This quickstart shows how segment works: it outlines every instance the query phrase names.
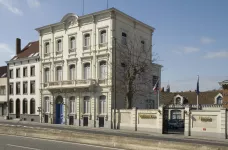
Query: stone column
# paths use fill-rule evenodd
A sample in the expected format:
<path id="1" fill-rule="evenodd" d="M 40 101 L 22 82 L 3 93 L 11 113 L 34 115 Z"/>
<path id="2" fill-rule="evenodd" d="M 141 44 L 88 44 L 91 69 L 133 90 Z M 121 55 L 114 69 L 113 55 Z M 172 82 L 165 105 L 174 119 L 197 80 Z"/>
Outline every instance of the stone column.
<path id="1" fill-rule="evenodd" d="M 134 130 L 136 130 L 137 125 L 136 127 L 137 118 L 136 111 L 136 107 L 133 107 L 131 111 L 131 117 L 132 115 L 131 119 L 132 123 L 131 121 L 133 129 Z"/>
<path id="2" fill-rule="evenodd" d="M 221 120 L 220 126 L 221 124 L 220 129 L 220 138 L 222 139 L 226 139 L 227 137 L 227 110 L 224 108 L 223 107 L 220 111 L 221 116 L 220 120 Z"/>
<path id="3" fill-rule="evenodd" d="M 163 133 L 163 115 L 164 111 L 163 110 L 163 106 L 159 106 L 158 111 L 158 127 L 157 132 L 161 134 Z"/>
<path id="4" fill-rule="evenodd" d="M 88 125 L 89 127 L 94 127 L 94 119 L 95 119 L 94 112 L 95 111 L 95 96 L 93 92 L 92 97 L 90 101 L 91 101 L 90 107 L 91 106 L 91 109 L 90 108 L 91 112 L 90 112 L 91 118 L 90 118 L 90 116 L 89 116 L 89 119 L 90 121 L 89 121 L 89 125 Z M 91 119 L 91 120 L 90 119 Z"/>
<path id="5" fill-rule="evenodd" d="M 190 132 L 191 126 L 191 114 L 189 106 L 186 106 L 184 112 L 184 116 L 185 114 L 184 119 L 184 135 L 186 136 L 190 136 L 191 134 L 191 130 Z"/>
<path id="6" fill-rule="evenodd" d="M 79 103 L 80 99 L 79 93 L 77 97 L 76 95 L 76 112 L 77 116 L 76 114 L 76 120 L 75 125 L 78 126 L 79 126 L 80 114 L 81 113 L 80 110 L 80 105 L 79 107 L 80 101 Z"/>

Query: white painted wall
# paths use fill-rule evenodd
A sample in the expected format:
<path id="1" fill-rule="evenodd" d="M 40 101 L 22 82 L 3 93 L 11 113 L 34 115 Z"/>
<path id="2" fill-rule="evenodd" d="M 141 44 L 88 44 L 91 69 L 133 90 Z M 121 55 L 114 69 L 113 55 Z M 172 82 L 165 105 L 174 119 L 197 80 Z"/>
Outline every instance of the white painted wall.
<path id="1" fill-rule="evenodd" d="M 7 102 L 7 89 L 8 91 L 7 82 L 7 78 L 0 78 L 0 86 L 5 86 L 5 95 L 0 95 L 0 102 Z"/>

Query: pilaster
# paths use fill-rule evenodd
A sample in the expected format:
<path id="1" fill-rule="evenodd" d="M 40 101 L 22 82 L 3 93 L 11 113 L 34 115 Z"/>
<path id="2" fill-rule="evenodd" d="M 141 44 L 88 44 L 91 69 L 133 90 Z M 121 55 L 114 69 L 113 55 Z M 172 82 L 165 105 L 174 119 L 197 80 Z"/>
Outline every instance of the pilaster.
<path id="1" fill-rule="evenodd" d="M 221 118 L 220 119 L 221 121 L 220 126 L 221 124 L 220 129 L 220 138 L 222 139 L 226 139 L 227 137 L 227 112 L 225 108 L 222 108 L 220 111 Z"/>
<path id="2" fill-rule="evenodd" d="M 184 126 L 184 135 L 186 136 L 190 136 L 191 134 L 190 135 L 191 123 L 191 114 L 189 106 L 186 106 L 184 112 L 184 119 L 185 117 L 184 121 L 185 119 Z"/>

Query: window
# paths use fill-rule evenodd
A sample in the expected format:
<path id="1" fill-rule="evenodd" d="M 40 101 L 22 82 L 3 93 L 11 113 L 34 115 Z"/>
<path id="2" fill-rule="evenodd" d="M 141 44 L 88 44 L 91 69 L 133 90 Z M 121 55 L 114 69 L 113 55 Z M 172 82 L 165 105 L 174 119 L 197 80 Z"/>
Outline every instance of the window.
<path id="1" fill-rule="evenodd" d="M 100 43 L 102 44 L 106 43 L 106 30 L 102 30 L 100 36 Z"/>
<path id="2" fill-rule="evenodd" d="M 69 68 L 69 80 L 75 80 L 75 65 L 70 65 Z"/>
<path id="3" fill-rule="evenodd" d="M 50 52 L 49 49 L 50 45 L 49 47 L 49 42 L 46 42 L 45 45 L 45 52 L 43 53 L 47 53 L 46 54 Z"/>
<path id="4" fill-rule="evenodd" d="M 127 34 L 123 32 L 122 33 L 122 43 L 123 45 L 127 45 Z"/>
<path id="5" fill-rule="evenodd" d="M 223 100 L 221 96 L 220 96 L 218 97 L 217 98 L 217 104 L 222 104 L 223 102 Z"/>
<path id="6" fill-rule="evenodd" d="M 30 72 L 31 76 L 35 76 L 35 66 L 32 66 Z"/>
<path id="7" fill-rule="evenodd" d="M 89 47 L 90 45 L 90 34 L 85 34 L 84 37 L 84 47 Z"/>
<path id="8" fill-rule="evenodd" d="M 90 97 L 89 96 L 85 96 L 84 99 L 84 111 L 85 115 L 86 113 L 90 113 Z"/>
<path id="9" fill-rule="evenodd" d="M 0 86 L 0 95 L 5 95 L 6 93 L 6 87 L 4 86 Z"/>
<path id="10" fill-rule="evenodd" d="M 182 119 L 181 116 L 181 111 L 179 110 L 171 110 L 171 119 Z"/>
<path id="11" fill-rule="evenodd" d="M 44 100 L 45 101 L 44 104 L 44 111 L 47 113 L 51 112 L 50 111 L 50 104 L 49 97 L 45 97 Z"/>
<path id="12" fill-rule="evenodd" d="M 14 103 L 12 99 L 11 99 L 9 102 L 9 112 L 11 113 L 15 112 L 13 111 L 14 109 L 13 105 Z"/>
<path id="13" fill-rule="evenodd" d="M 27 109 L 28 105 L 27 107 L 28 104 L 26 99 L 24 99 L 23 102 L 23 114 L 27 114 L 27 113 L 28 107 Z"/>
<path id="14" fill-rule="evenodd" d="M 84 79 L 90 79 L 90 63 L 85 63 L 84 66 Z"/>
<path id="15" fill-rule="evenodd" d="M 28 92 L 27 93 L 28 89 L 27 91 L 28 87 L 28 83 L 27 82 L 23 82 L 23 94 L 27 94 Z"/>
<path id="16" fill-rule="evenodd" d="M 102 95 L 101 97 L 100 95 L 99 102 L 99 113 L 101 114 L 105 114 L 106 112 L 106 96 Z"/>
<path id="17" fill-rule="evenodd" d="M 181 98 L 179 97 L 176 98 L 176 103 L 177 105 L 181 105 Z"/>
<path id="18" fill-rule="evenodd" d="M 14 85 L 13 83 L 12 83 L 10 83 L 9 88 L 9 94 L 13 94 L 14 92 L 13 93 Z"/>
<path id="19" fill-rule="evenodd" d="M 13 69 L 9 70 L 9 76 L 12 80 L 13 76 L 13 70 L 11 70 Z"/>
<path id="20" fill-rule="evenodd" d="M 76 47 L 76 41 L 75 37 L 71 37 L 70 40 L 70 49 L 75 49 Z"/>
<path id="21" fill-rule="evenodd" d="M 17 68 L 16 71 L 16 77 L 19 78 L 20 78 L 20 68 Z"/>
<path id="22" fill-rule="evenodd" d="M 56 80 L 58 81 L 62 81 L 62 67 L 60 66 L 59 65 L 56 69 Z"/>
<path id="23" fill-rule="evenodd" d="M 44 80 L 45 84 L 47 82 L 49 82 L 49 68 L 45 68 L 44 73 Z"/>
<path id="24" fill-rule="evenodd" d="M 73 113 L 74 115 L 75 111 L 75 97 L 73 96 L 71 97 L 70 98 L 70 113 Z"/>
<path id="25" fill-rule="evenodd" d="M 145 42 L 143 41 L 141 41 L 141 49 L 144 50 L 145 50 Z"/>
<path id="26" fill-rule="evenodd" d="M 23 77 L 27 77 L 27 67 L 26 67 L 24 68 L 23 69 Z"/>
<path id="27" fill-rule="evenodd" d="M 158 80 L 158 76 L 153 76 L 153 87 L 154 87 Z"/>
<path id="28" fill-rule="evenodd" d="M 62 42 L 63 41 L 59 40 L 57 42 L 57 51 L 62 51 Z"/>
<path id="29" fill-rule="evenodd" d="M 30 114 L 35 114 L 35 101 L 36 100 L 32 99 L 30 101 Z"/>
<path id="30" fill-rule="evenodd" d="M 100 64 L 100 79 L 105 79 L 106 78 L 107 68 L 106 61 L 101 61 Z"/>
<path id="31" fill-rule="evenodd" d="M 30 94 L 35 94 L 35 81 L 30 81 Z"/>
<path id="32" fill-rule="evenodd" d="M 16 94 L 20 94 L 20 82 L 17 82 L 16 85 Z"/>

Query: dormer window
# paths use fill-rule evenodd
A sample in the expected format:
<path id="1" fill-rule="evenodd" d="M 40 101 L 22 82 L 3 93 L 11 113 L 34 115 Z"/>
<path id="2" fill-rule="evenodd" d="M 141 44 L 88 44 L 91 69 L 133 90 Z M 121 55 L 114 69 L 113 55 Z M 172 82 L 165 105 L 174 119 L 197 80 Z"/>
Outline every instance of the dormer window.
<path id="1" fill-rule="evenodd" d="M 181 105 L 181 98 L 179 97 L 176 98 L 176 103 L 174 104 Z"/>
<path id="2" fill-rule="evenodd" d="M 216 102 L 217 100 L 217 104 L 222 104 L 223 102 L 223 98 L 220 96 L 218 96 Z"/>

